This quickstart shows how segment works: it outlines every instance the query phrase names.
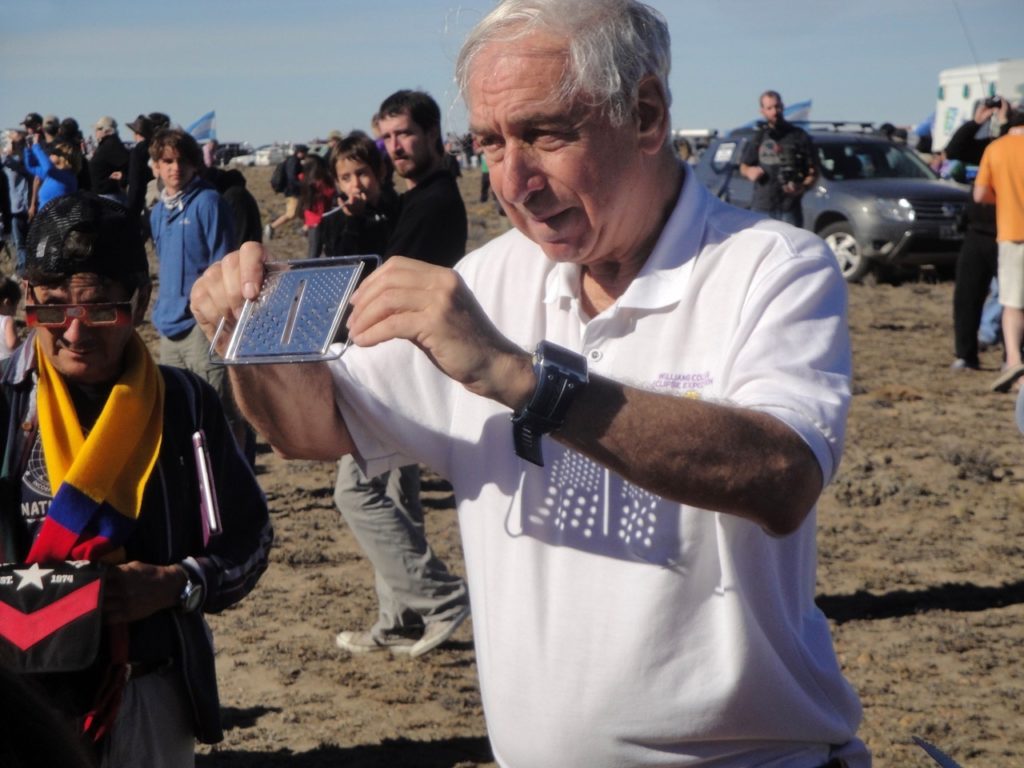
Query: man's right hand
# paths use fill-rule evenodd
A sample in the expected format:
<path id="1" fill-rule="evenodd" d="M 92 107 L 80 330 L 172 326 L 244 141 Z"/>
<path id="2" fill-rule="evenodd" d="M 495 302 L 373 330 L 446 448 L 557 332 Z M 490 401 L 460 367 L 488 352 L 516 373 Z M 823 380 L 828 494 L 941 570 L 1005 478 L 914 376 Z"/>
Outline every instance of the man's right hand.
<path id="1" fill-rule="evenodd" d="M 229 370 L 236 402 L 245 417 L 283 457 L 333 461 L 355 449 L 336 403 L 331 373 L 325 363 L 248 366 L 230 366 Z M 218 352 L 223 355 L 246 300 L 257 298 L 263 285 L 268 251 L 257 242 L 246 242 L 239 250 L 210 266 L 194 284 L 190 295 L 191 309 L 202 331 L 212 340 L 221 318 L 227 319 Z M 297 393 L 302 393 L 302 407 L 296 407 Z"/>
<path id="2" fill-rule="evenodd" d="M 228 329 L 232 328 L 239 318 L 245 299 L 253 300 L 257 298 L 262 287 L 265 273 L 264 265 L 267 260 L 267 250 L 258 242 L 246 242 L 241 248 L 208 267 L 193 286 L 190 296 L 191 311 L 208 339 L 212 339 L 221 318 L 227 318 Z M 226 346 L 227 340 L 226 334 L 221 339 Z"/>
<path id="3" fill-rule="evenodd" d="M 741 165 L 740 170 L 742 175 L 750 181 L 757 184 L 766 173 L 764 169 L 760 166 L 754 165 L 756 166 Z"/>

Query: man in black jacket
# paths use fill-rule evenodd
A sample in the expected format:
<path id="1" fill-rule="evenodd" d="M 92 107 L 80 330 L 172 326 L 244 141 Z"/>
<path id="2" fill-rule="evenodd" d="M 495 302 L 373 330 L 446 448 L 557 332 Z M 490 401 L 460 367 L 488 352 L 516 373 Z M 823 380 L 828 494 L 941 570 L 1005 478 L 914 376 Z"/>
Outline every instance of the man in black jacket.
<path id="1" fill-rule="evenodd" d="M 140 219 L 144 210 L 147 187 L 153 176 L 149 163 L 149 144 L 154 132 L 153 122 L 145 115 L 139 114 L 134 121 L 127 123 L 127 127 L 133 131 L 135 143 L 129 152 L 126 205 L 132 221 Z M 148 221 L 142 225 L 148 233 Z"/>
<path id="2" fill-rule="evenodd" d="M 975 202 L 970 198 L 966 205 L 964 218 L 966 225 L 963 243 L 957 259 L 953 303 L 955 358 L 951 370 L 976 370 L 980 367 L 978 334 L 986 298 L 997 272 L 998 252 L 996 242 L 995 206 Z M 996 136 L 978 137 L 984 127 L 988 127 L 993 118 L 1002 126 L 1007 126 L 1011 108 L 1005 98 L 1000 100 L 999 106 L 988 106 L 985 101 L 979 102 L 972 120 L 968 120 L 956 130 L 944 149 L 947 159 L 959 161 L 965 165 L 978 165 L 986 147 Z"/>
<path id="3" fill-rule="evenodd" d="M 426 540 L 419 497 L 420 479 L 419 466 L 411 465 L 368 479 L 350 455 L 340 459 L 334 501 L 375 569 L 379 616 L 371 630 L 344 630 L 336 636 L 336 645 L 353 653 L 387 650 L 416 657 L 426 654 L 450 638 L 469 613 L 467 587 L 433 552 Z M 454 179 L 445 166 L 438 104 L 426 93 L 402 89 L 384 100 L 378 114 L 380 136 L 398 174 L 406 180 L 407 190 L 401 197 L 396 227 L 388 240 L 383 256 L 402 255 L 449 268 L 465 255 L 467 224 L 465 207 Z"/>
<path id="4" fill-rule="evenodd" d="M 236 239 L 239 244 L 251 241 L 262 242 L 261 216 L 258 203 L 248 190 L 245 177 L 240 170 L 219 168 L 215 166 L 206 168 L 202 175 L 214 186 L 231 209 Z"/>
<path id="5" fill-rule="evenodd" d="M 378 112 L 380 136 L 399 176 L 406 180 L 406 191 L 401 197 L 399 218 L 387 248 L 386 256 L 398 254 L 441 266 L 451 267 L 464 256 L 468 229 L 465 207 L 455 179 L 447 169 L 441 135 L 439 107 L 430 95 L 420 91 L 400 90 L 385 99 Z"/>
<path id="6" fill-rule="evenodd" d="M 781 96 L 777 91 L 769 90 L 760 95 L 760 110 L 765 122 L 760 126 L 757 136 L 745 146 L 741 159 L 740 173 L 753 183 L 751 209 L 765 213 L 774 218 L 799 227 L 803 224 L 801 200 L 803 195 L 813 184 L 817 176 L 812 141 L 804 130 L 788 122 L 784 116 L 784 107 Z"/>
<path id="7" fill-rule="evenodd" d="M 56 198 L 32 222 L 24 281 L 26 321 L 33 331 L 0 374 L 0 449 L 3 455 L 0 495 L 0 561 L 32 564 L 44 582 L 49 564 L 67 560 L 106 561 L 102 609 L 107 649 L 86 672 L 43 674 L 54 705 L 76 721 L 91 740 L 104 768 L 193 764 L 195 739 L 210 743 L 222 740 L 212 642 L 202 614 L 226 609 L 247 595 L 265 569 L 272 535 L 265 498 L 230 433 L 215 391 L 197 377 L 175 368 L 158 367 L 135 328 L 144 319 L 151 291 L 146 254 L 139 230 L 120 205 L 85 191 Z M 219 507 L 220 526 L 204 514 L 194 441 L 201 430 Z"/>
<path id="8" fill-rule="evenodd" d="M 89 162 L 89 168 L 91 179 L 91 189 L 97 194 L 122 203 L 126 202 L 124 191 L 129 170 L 129 153 L 118 135 L 117 121 L 112 117 L 104 116 L 99 119 L 94 126 L 94 135 L 97 142 L 96 148 Z"/>

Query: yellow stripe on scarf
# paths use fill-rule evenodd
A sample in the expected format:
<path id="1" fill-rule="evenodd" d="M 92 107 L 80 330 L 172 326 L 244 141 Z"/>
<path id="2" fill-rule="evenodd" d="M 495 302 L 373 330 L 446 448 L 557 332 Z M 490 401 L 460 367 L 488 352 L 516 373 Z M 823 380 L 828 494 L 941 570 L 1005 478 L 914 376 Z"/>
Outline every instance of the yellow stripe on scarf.
<path id="1" fill-rule="evenodd" d="M 133 333 L 125 350 L 125 370 L 114 386 L 100 415 L 88 436 L 84 436 L 72 401 L 63 378 L 53 367 L 36 340 L 36 358 L 39 378 L 37 392 L 38 422 L 51 489 L 55 494 L 62 483 L 68 483 L 98 503 L 105 501 L 125 517 L 137 519 L 140 512 L 144 490 L 157 459 L 162 441 L 164 388 L 163 376 L 138 333 Z"/>

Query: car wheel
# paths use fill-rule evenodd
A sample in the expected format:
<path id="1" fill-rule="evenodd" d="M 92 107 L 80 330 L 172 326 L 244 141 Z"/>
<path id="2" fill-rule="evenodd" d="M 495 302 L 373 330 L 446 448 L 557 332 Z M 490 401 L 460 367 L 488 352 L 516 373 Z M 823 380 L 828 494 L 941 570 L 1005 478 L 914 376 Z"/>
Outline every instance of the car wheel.
<path id="1" fill-rule="evenodd" d="M 849 282 L 858 282 L 868 275 L 872 267 L 871 261 L 865 256 L 848 223 L 844 221 L 840 221 L 823 228 L 818 234 L 823 238 L 834 254 L 837 260 L 843 276 Z"/>

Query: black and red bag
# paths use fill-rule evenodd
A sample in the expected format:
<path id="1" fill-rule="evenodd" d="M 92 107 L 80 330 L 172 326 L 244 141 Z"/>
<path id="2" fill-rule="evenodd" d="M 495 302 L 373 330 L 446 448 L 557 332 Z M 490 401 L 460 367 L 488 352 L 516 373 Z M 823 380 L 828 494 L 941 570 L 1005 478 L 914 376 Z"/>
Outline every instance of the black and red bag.
<path id="1" fill-rule="evenodd" d="M 79 672 L 95 666 L 101 646 L 103 586 L 106 564 L 82 561 L 71 561 L 49 564 L 0 564 L 0 656 L 11 668 L 20 673 L 34 675 Z"/>

